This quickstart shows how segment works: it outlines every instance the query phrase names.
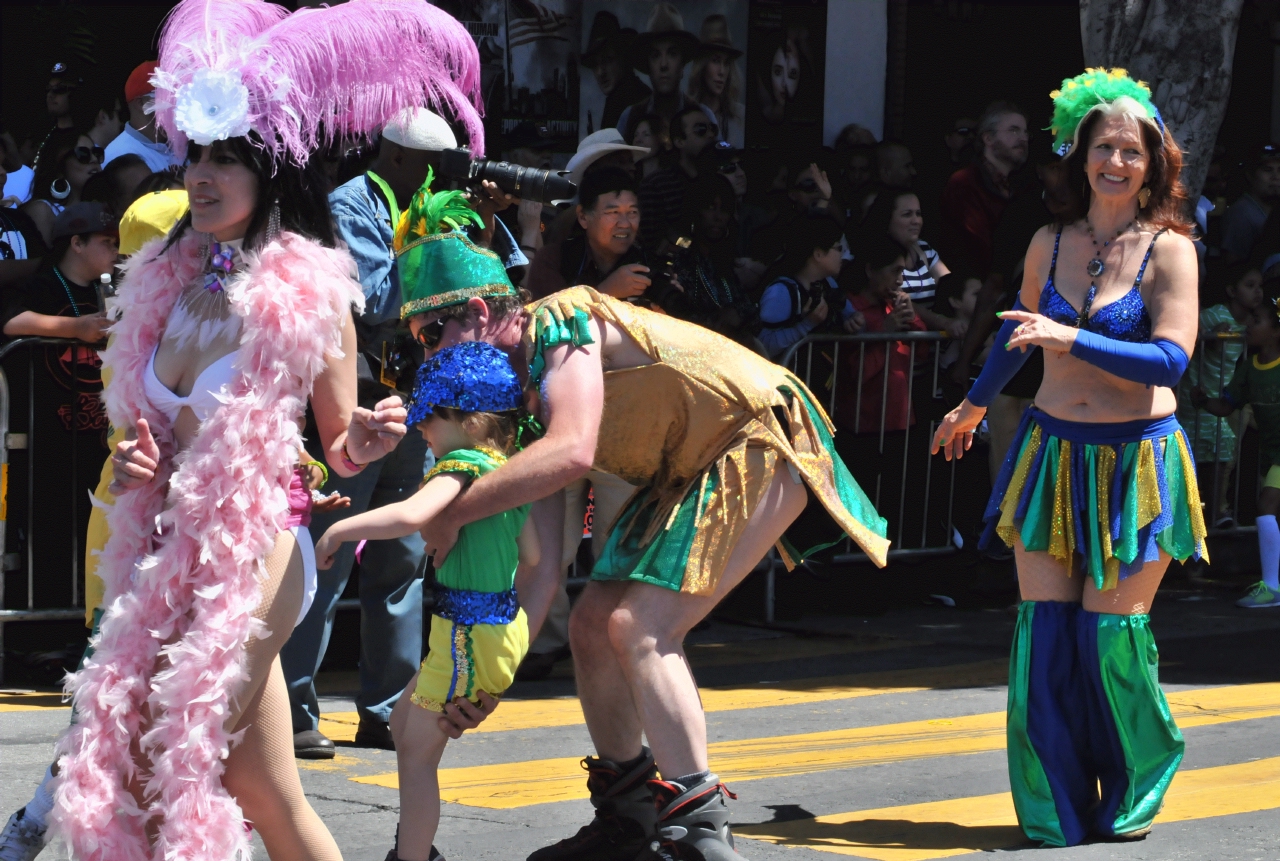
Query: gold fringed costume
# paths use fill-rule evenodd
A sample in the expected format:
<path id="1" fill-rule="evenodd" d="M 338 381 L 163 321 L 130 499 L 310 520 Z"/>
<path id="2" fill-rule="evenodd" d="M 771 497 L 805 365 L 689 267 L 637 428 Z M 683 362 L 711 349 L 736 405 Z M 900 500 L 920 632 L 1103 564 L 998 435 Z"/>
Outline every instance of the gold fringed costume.
<path id="1" fill-rule="evenodd" d="M 834 451 L 830 421 L 801 381 L 783 368 L 702 327 L 616 300 L 587 287 L 574 287 L 529 305 L 531 318 L 525 337 L 526 355 L 530 357 L 530 385 L 539 386 L 545 366 L 544 351 L 561 344 L 585 345 L 594 341 L 589 322 L 592 316 L 625 332 L 653 363 L 604 372 L 604 404 L 594 467 L 640 487 L 611 527 L 608 541 L 592 575 L 593 579 L 642 581 L 696 595 L 712 594 L 734 548 L 782 460 L 798 483 L 802 479 L 835 523 L 819 544 L 799 553 L 785 535 L 777 546 L 788 569 L 847 534 L 882 568 L 887 558 L 886 525 Z"/>

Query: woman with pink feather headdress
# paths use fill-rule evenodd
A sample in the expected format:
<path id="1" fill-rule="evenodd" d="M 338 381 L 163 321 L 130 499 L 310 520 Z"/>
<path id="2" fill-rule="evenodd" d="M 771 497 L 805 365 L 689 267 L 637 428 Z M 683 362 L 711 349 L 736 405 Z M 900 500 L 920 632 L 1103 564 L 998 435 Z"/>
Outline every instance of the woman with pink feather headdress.
<path id="1" fill-rule="evenodd" d="M 394 396 L 367 410 L 356 407 L 355 340 L 351 309 L 363 303 L 351 258 L 336 246 L 322 178 L 309 156 L 334 140 L 368 136 L 406 108 L 428 104 L 464 125 L 474 151 L 481 148 L 478 51 L 462 24 L 422 0 L 356 0 L 334 7 L 291 12 L 263 0 L 184 0 L 164 24 L 156 73 L 156 121 L 188 163 L 185 179 L 191 210 L 172 232 L 133 255 L 119 292 L 120 317 L 102 361 L 114 371 L 104 399 L 113 425 L 131 429 L 113 457 L 116 498 L 99 570 L 106 585 L 103 617 L 89 658 L 67 682 L 77 720 L 60 741 L 53 819 L 55 831 L 83 861 L 227 861 L 250 856 L 247 822 L 259 831 L 272 859 L 338 859 L 338 847 L 304 797 L 294 761 L 287 698 L 277 653 L 314 592 L 314 561 L 306 529 L 311 497 L 297 476 L 300 418 L 309 399 L 330 468 L 349 476 L 392 449 L 404 433 L 404 406 Z"/>

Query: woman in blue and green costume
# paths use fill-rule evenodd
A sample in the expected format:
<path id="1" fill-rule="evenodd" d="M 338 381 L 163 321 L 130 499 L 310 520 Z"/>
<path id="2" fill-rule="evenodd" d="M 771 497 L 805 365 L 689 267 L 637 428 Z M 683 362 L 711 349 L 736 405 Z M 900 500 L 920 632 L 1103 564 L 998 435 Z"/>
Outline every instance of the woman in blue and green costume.
<path id="1" fill-rule="evenodd" d="M 1081 197 L 1059 222 L 1037 232 L 1027 252 L 1024 279 L 1015 309 L 1004 314 L 996 349 L 964 402 L 944 419 L 933 445 L 955 458 L 968 449 L 988 403 L 1036 347 L 1044 351 L 1044 381 L 1007 456 L 987 508 L 985 542 L 994 532 L 1015 549 L 1022 601 L 1011 656 L 1007 731 L 1010 780 L 1019 822 L 1027 836 L 1051 846 L 1076 845 L 1089 837 L 1132 839 L 1146 835 L 1182 758 L 1184 743 L 1157 682 L 1157 653 L 1147 615 L 1170 558 L 1206 557 L 1205 530 L 1187 438 L 1176 420 L 1174 391 L 1194 344 L 1197 326 L 1197 257 L 1188 235 L 1180 153 L 1144 86 L 1120 70 L 1091 69 L 1054 91 L 1053 131 Z"/>

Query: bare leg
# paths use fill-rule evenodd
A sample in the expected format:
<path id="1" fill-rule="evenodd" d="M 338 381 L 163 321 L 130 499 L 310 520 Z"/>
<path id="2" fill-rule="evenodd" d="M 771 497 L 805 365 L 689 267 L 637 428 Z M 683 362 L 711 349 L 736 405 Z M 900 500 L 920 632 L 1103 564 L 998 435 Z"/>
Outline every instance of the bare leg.
<path id="1" fill-rule="evenodd" d="M 713 595 L 693 596 L 642 583 L 627 584 L 623 595 L 608 620 L 609 640 L 626 677 L 610 681 L 613 688 L 628 686 L 660 772 L 669 779 L 707 769 L 705 718 L 699 696 L 683 650 L 684 635 L 745 578 L 805 507 L 808 493 L 803 485 L 795 483 L 784 463 L 779 463 L 771 482 L 735 548 Z M 596 696 L 597 690 L 581 686 L 584 703 Z"/>
<path id="2" fill-rule="evenodd" d="M 634 758 L 641 754 L 642 732 L 640 718 L 622 667 L 610 643 L 609 630 L 610 619 L 627 589 L 626 583 L 592 581 L 587 584 L 570 616 L 569 629 L 577 687 L 587 726 L 598 756 L 620 763 Z"/>
<path id="3" fill-rule="evenodd" d="M 402 861 L 427 861 L 439 825 L 440 809 L 438 770 L 440 759 L 448 739 L 438 726 L 439 715 L 413 704 L 409 696 L 416 687 L 418 678 L 416 673 L 394 707 L 391 717 L 391 725 L 396 744 L 399 781 L 400 815 L 396 855 Z"/>
<path id="4" fill-rule="evenodd" d="M 262 837 L 271 861 L 341 861 L 341 853 L 328 830 L 305 798 L 297 770 L 294 754 L 287 691 L 279 661 L 275 658 L 266 682 L 244 712 L 242 722 L 246 734 L 228 757 L 223 782 Z"/>

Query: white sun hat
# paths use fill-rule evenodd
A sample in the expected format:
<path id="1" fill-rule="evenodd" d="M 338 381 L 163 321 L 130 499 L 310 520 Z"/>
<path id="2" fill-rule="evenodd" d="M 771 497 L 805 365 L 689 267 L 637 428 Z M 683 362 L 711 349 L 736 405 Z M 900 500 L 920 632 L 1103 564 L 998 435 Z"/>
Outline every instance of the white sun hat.
<path id="1" fill-rule="evenodd" d="M 627 145 L 617 128 L 603 128 L 585 137 L 580 143 L 575 154 L 571 157 L 566 166 L 570 179 L 579 186 L 588 167 L 600 158 L 612 152 L 624 151 L 648 154 L 649 148 Z"/>

